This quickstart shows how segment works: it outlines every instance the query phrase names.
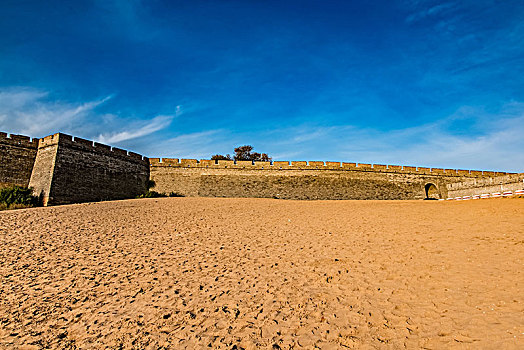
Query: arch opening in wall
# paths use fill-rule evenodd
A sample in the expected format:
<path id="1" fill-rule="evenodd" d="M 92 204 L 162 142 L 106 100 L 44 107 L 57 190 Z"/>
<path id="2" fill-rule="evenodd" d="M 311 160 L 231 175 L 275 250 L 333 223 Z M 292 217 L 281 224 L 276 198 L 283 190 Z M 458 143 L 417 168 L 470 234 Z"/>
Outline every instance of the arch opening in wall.
<path id="1" fill-rule="evenodd" d="M 441 197 L 438 189 L 436 185 L 432 183 L 427 183 L 425 186 L 425 200 L 437 200 Z"/>

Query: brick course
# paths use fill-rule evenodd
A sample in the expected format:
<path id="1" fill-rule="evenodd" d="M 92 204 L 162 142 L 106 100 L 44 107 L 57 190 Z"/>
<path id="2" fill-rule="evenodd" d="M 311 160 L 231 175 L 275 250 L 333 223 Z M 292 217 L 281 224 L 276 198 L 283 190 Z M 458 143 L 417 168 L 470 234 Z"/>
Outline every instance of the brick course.
<path id="1" fill-rule="evenodd" d="M 220 161 L 170 158 L 146 158 L 136 153 L 59 133 L 37 140 L 25 136 L 0 133 L 0 186 L 17 185 L 33 187 L 46 204 L 62 204 L 78 202 L 131 198 L 145 191 L 149 177 L 157 183 L 155 190 L 161 192 L 174 192 L 187 196 L 226 197 L 270 197 L 292 199 L 421 199 L 426 197 L 425 188 L 427 184 L 434 184 L 441 199 L 449 194 L 476 187 L 481 183 L 486 186 L 496 174 L 514 178 L 514 174 L 461 170 L 378 164 L 312 161 L 238 162 L 227 160 Z"/>
<path id="2" fill-rule="evenodd" d="M 38 139 L 31 140 L 29 137 L 20 135 L 8 135 L 2 132 L 0 135 L 0 188 L 15 185 L 24 186 L 28 186 L 37 152 Z"/>
<path id="3" fill-rule="evenodd" d="M 185 196 L 224 197 L 257 197 L 295 199 L 422 199 L 426 197 L 425 189 L 427 184 L 435 184 L 440 198 L 446 198 L 447 194 L 448 184 L 465 181 L 469 178 L 483 176 L 482 172 L 448 171 L 438 168 L 420 168 L 408 166 L 398 166 L 377 164 L 347 163 L 312 161 L 298 161 L 255 162 L 251 165 L 247 162 L 195 160 L 190 168 L 155 158 L 151 163 L 151 177 L 156 183 L 155 191 L 170 193 L 175 192 Z"/>
<path id="4" fill-rule="evenodd" d="M 62 204 L 117 199 L 133 198 L 146 191 L 146 183 L 149 178 L 149 160 L 135 153 L 129 153 L 124 150 L 103 145 L 82 139 L 63 134 L 56 134 L 41 140 L 30 184 L 34 189 L 36 194 L 41 195 L 46 205 Z"/>

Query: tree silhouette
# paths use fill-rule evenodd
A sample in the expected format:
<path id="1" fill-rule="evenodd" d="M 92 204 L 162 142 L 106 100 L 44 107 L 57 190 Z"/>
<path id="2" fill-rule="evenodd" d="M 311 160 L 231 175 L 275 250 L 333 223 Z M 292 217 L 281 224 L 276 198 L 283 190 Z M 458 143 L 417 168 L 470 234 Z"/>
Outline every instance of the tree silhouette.
<path id="1" fill-rule="evenodd" d="M 211 160 L 232 160 L 230 155 L 228 153 L 226 156 L 217 154 L 211 157 Z"/>
<path id="2" fill-rule="evenodd" d="M 245 146 L 240 146 L 234 149 L 235 153 L 233 159 L 236 161 L 251 161 L 268 162 L 273 159 L 267 155 L 269 154 L 263 153 L 253 152 L 253 146 L 249 145 L 243 145 Z M 217 154 L 211 157 L 212 160 L 232 160 L 231 156 L 228 154 L 225 156 Z"/>

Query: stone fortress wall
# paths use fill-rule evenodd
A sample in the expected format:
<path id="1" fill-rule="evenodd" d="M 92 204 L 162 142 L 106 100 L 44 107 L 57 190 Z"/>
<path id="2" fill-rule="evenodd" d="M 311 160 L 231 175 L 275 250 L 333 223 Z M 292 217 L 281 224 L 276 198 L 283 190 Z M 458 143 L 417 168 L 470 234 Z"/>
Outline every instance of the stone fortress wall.
<path id="1" fill-rule="evenodd" d="M 471 195 L 497 188 L 522 189 L 524 174 L 486 171 L 446 169 L 391 165 L 338 162 L 308 161 L 283 161 L 263 162 L 158 158 L 149 159 L 138 154 L 69 135 L 58 133 L 39 140 L 19 135 L 0 134 L 0 187 L 11 185 L 31 186 L 47 205 L 116 199 L 133 198 L 147 189 L 147 182 L 150 178 L 156 182 L 155 191 L 168 193 L 173 192 L 185 196 L 218 197 L 250 197 L 294 199 L 441 199 L 456 196 Z"/>
<path id="2" fill-rule="evenodd" d="M 471 196 L 496 193 L 503 193 L 507 191 L 513 192 L 521 190 L 524 190 L 524 173 L 518 174 L 508 174 L 492 177 L 467 179 L 461 182 L 447 184 L 448 198 L 454 198 L 467 196 Z"/>
<path id="3" fill-rule="evenodd" d="M 51 205 L 117 199 L 133 198 L 146 191 L 149 178 L 149 159 L 138 154 L 65 134 L 57 133 L 31 143 L 38 146 L 31 149 L 33 153 L 19 147 L 0 147 L 0 155 L 4 161 L 0 166 L 0 181 L 5 185 L 19 185 L 32 187 L 37 195 L 41 196 L 44 205 Z M 13 139 L 24 139 L 20 135 Z M 8 175 L 19 172 L 19 176 Z"/>
<path id="4" fill-rule="evenodd" d="M 442 199 L 448 197 L 448 185 L 458 183 L 471 179 L 486 178 L 508 174 L 501 172 L 429 168 L 406 166 L 339 162 L 303 161 L 291 162 L 287 161 L 261 162 L 220 160 L 221 161 L 171 158 L 151 158 L 151 178 L 156 184 L 155 190 L 162 192 L 174 192 L 186 196 L 219 197 L 257 197 L 295 199 L 422 199 L 427 198 Z"/>
<path id="5" fill-rule="evenodd" d="M 37 152 L 38 144 L 39 140 L 21 135 L 9 135 L 0 131 L 0 188 L 12 185 L 28 186 Z"/>

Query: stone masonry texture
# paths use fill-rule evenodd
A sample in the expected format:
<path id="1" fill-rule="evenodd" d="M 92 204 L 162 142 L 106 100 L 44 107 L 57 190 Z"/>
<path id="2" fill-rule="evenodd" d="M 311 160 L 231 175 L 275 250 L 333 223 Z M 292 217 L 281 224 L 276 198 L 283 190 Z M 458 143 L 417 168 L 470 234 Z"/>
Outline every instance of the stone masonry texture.
<path id="1" fill-rule="evenodd" d="M 0 132 L 0 188 L 16 185 L 21 186 L 28 186 L 35 159 L 37 153 L 38 139 L 31 140 L 29 137 L 20 135 L 11 135 L 9 136 L 5 133 Z"/>
<path id="2" fill-rule="evenodd" d="M 501 193 L 507 191 L 511 191 L 524 190 L 524 173 L 519 174 L 509 174 L 500 176 L 485 178 L 480 178 L 468 179 L 462 182 L 447 184 L 448 197 L 454 198 L 457 197 L 478 195 L 495 193 L 497 192 Z"/>
<path id="3" fill-rule="evenodd" d="M 435 199 L 446 199 L 449 184 L 484 176 L 482 172 L 474 172 L 449 170 L 408 167 L 391 166 L 381 165 L 372 167 L 369 163 L 359 167 L 352 163 L 344 168 L 344 164 L 333 162 L 311 162 L 295 162 L 296 166 L 287 162 L 276 162 L 272 165 L 268 164 L 236 164 L 231 161 L 218 162 L 218 164 L 204 160 L 198 161 L 192 160 L 164 159 L 161 163 L 158 159 L 151 159 L 151 178 L 156 184 L 155 191 L 168 193 L 173 192 L 185 196 L 220 197 L 262 197 L 269 198 L 322 200 L 327 199 L 423 199 L 427 197 L 426 185 L 433 184 L 437 191 L 431 196 Z M 486 176 L 492 176 L 489 172 Z"/>
<path id="4" fill-rule="evenodd" d="M 132 198 L 146 191 L 149 178 L 156 183 L 155 191 L 185 196 L 218 197 L 249 197 L 312 200 L 337 199 L 444 199 L 450 196 L 462 196 L 503 189 L 521 189 L 524 174 L 519 174 L 485 171 L 446 169 L 364 163 L 309 161 L 278 161 L 272 162 L 226 161 L 165 158 L 147 158 L 135 153 L 60 133 L 48 136 L 39 140 L 25 136 L 0 133 L 0 187 L 15 185 L 32 187 L 46 205 Z"/>
<path id="5" fill-rule="evenodd" d="M 49 196 L 54 173 L 54 168 L 58 147 L 58 142 L 50 143 L 46 142 L 46 146 L 42 146 L 42 140 L 40 144 L 30 180 L 29 185 L 34 191 L 34 193 L 40 197 L 44 205 L 47 205 L 49 201 Z"/>
<path id="6" fill-rule="evenodd" d="M 147 182 L 149 178 L 149 164 L 148 159 L 134 153 L 100 144 L 63 134 L 55 134 L 40 140 L 39 148 L 35 163 L 35 170 L 31 176 L 30 186 L 34 188 L 36 194 L 42 196 L 45 204 L 50 205 L 107 200 L 133 198 L 147 190 Z"/>

